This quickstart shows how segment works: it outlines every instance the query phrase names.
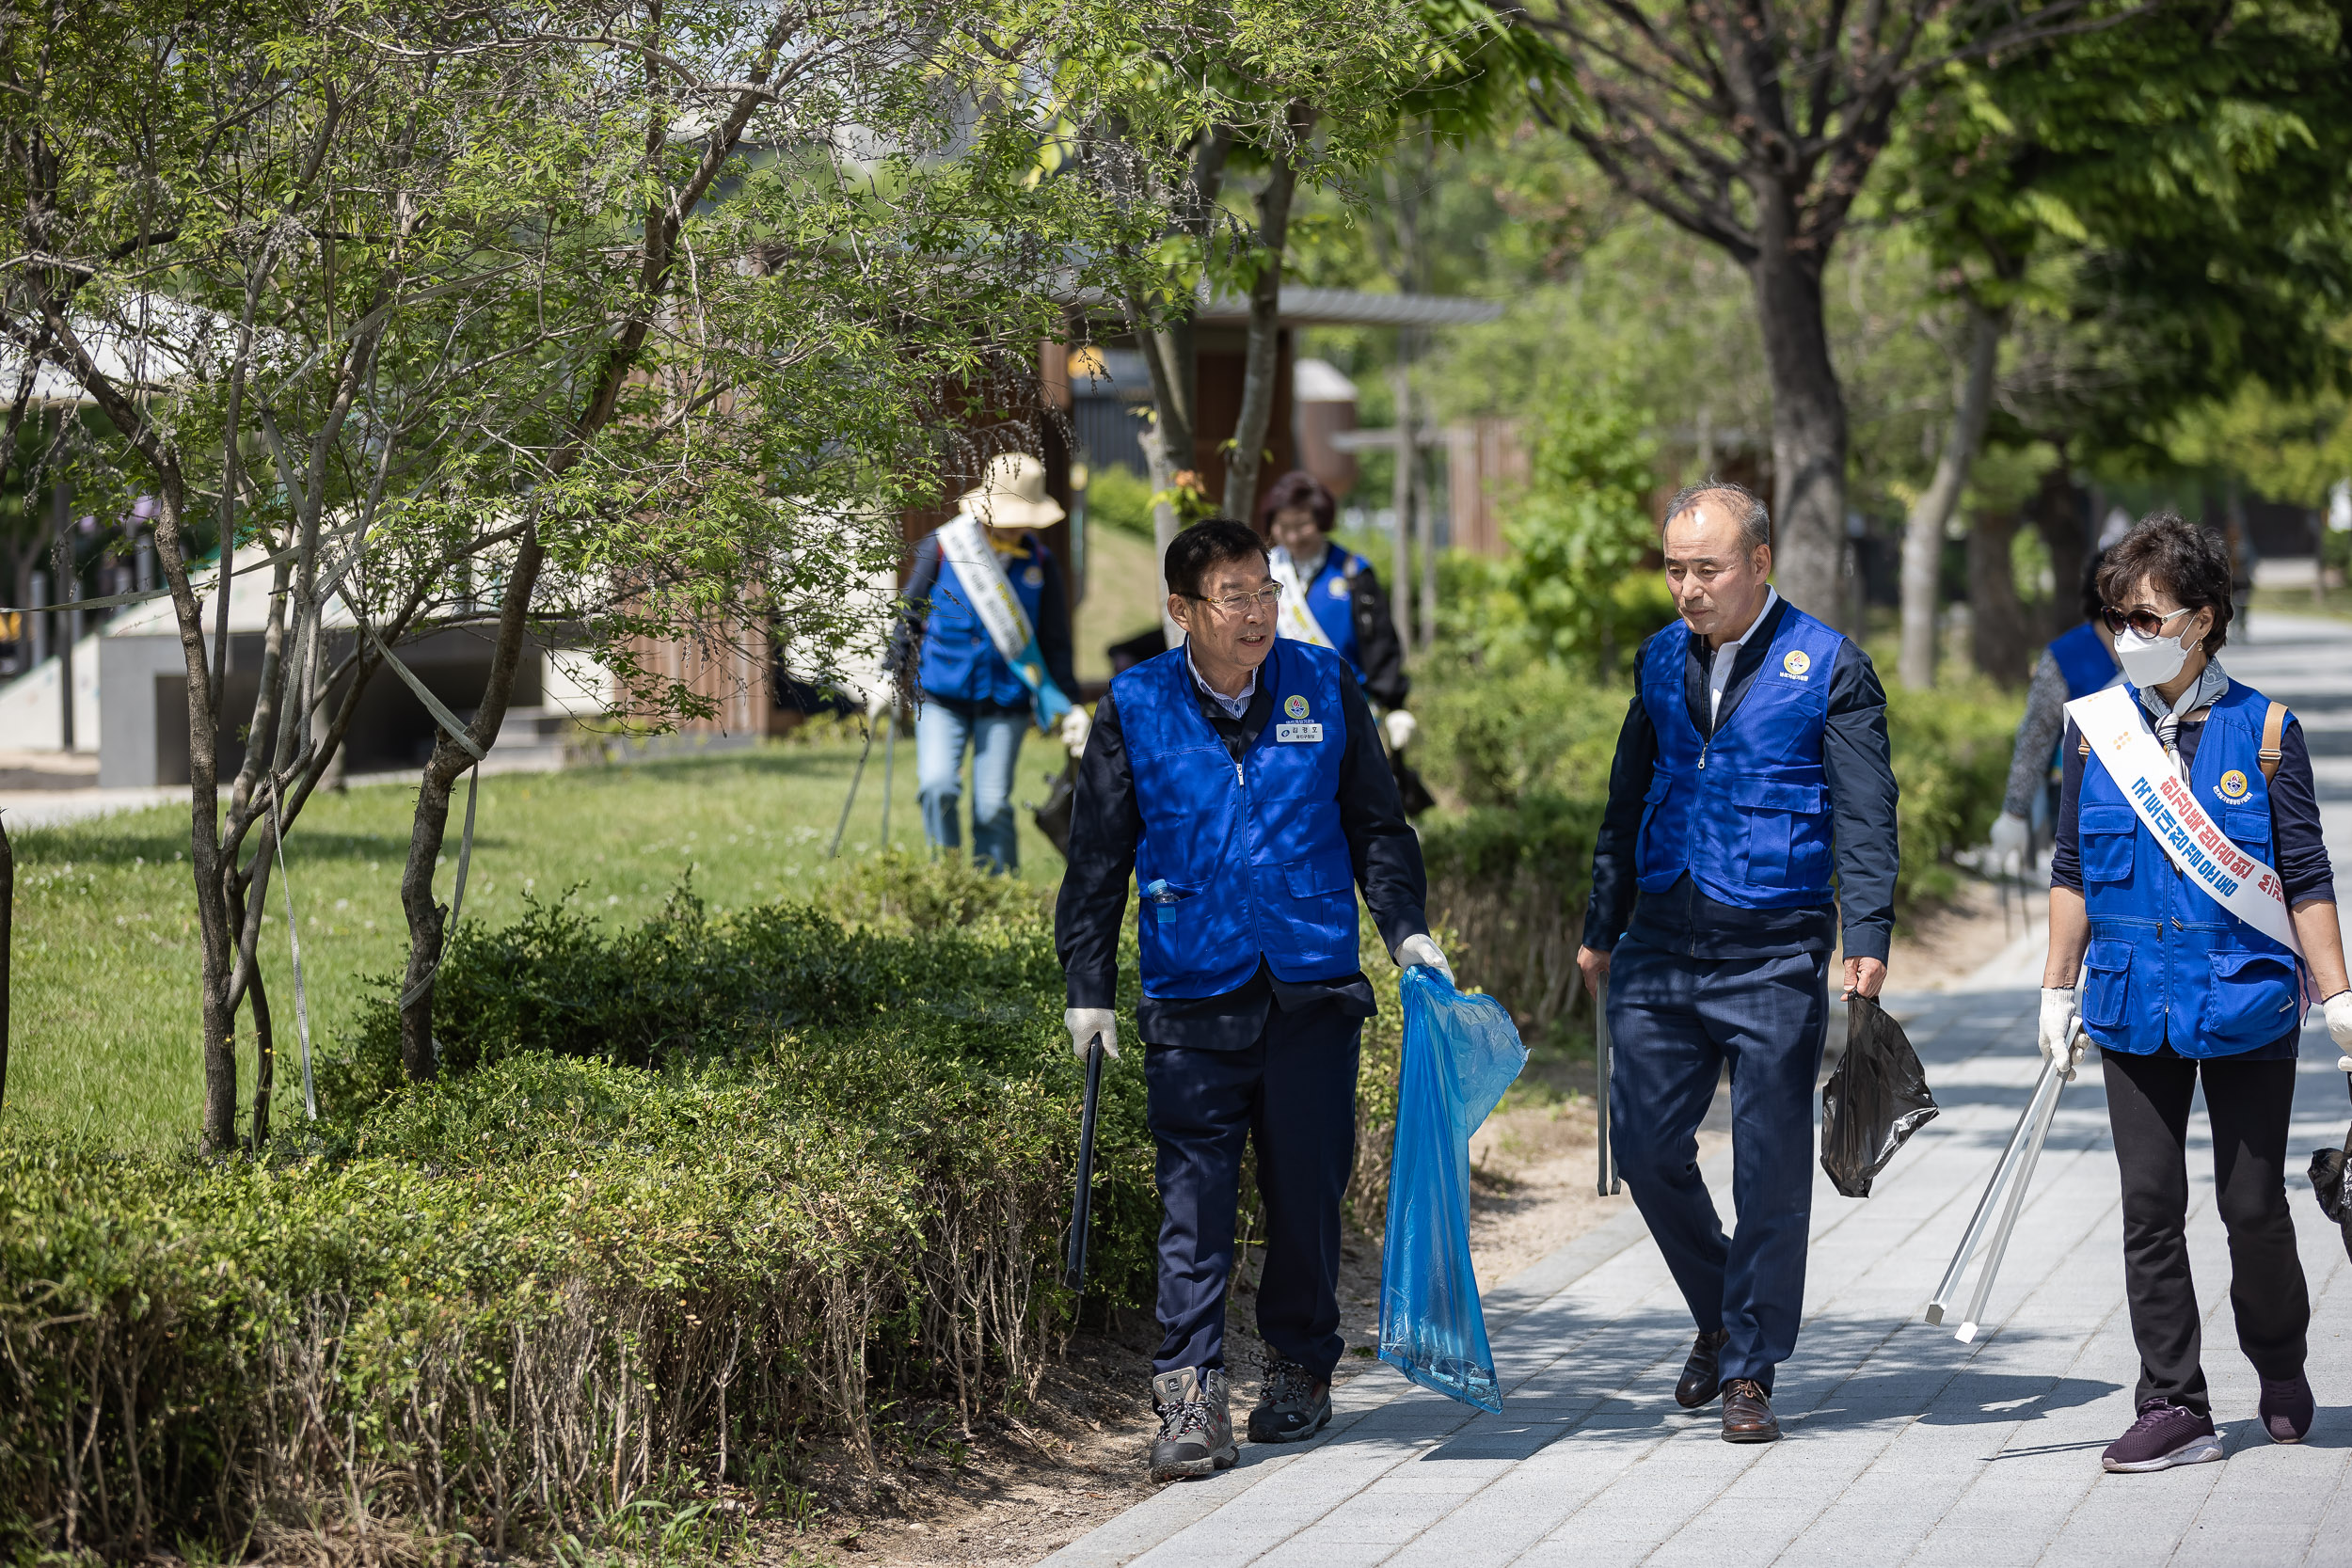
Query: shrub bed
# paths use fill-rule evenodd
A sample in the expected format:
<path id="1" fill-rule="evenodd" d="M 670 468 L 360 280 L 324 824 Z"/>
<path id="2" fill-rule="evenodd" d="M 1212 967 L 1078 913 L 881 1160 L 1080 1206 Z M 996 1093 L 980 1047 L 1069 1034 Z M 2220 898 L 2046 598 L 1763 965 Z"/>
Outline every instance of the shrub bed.
<path id="1" fill-rule="evenodd" d="M 1057 1281 L 1082 1079 L 1060 1027 L 1061 980 L 1038 895 L 958 870 L 885 863 L 843 890 L 834 910 L 780 904 L 712 919 L 688 895 L 641 927 L 606 930 L 556 905 L 502 929 L 462 928 L 436 992 L 442 1079 L 413 1088 L 397 1077 L 395 1023 L 381 1003 L 324 1080 L 335 1118 L 285 1139 L 260 1161 L 126 1159 L 86 1145 L 0 1134 L 0 1177 L 11 1196 L 0 1232 L 0 1536 L 14 1547 L 141 1555 L 199 1542 L 234 1555 L 284 1531 L 402 1532 L 469 1532 L 492 1555 L 532 1548 L 643 1499 L 768 1482 L 796 1445 L 824 1438 L 870 1460 L 889 1435 L 876 1411 L 904 1399 L 938 1402 L 968 1418 L 1028 1395 L 1075 1305 Z M 1157 1211 L 1137 1058 L 1104 1075 L 1088 1306 L 1147 1303 Z M 1355 1213 L 1375 1223 L 1384 1205 L 1398 1034 L 1391 984 L 1382 1017 L 1367 1033 Z"/>

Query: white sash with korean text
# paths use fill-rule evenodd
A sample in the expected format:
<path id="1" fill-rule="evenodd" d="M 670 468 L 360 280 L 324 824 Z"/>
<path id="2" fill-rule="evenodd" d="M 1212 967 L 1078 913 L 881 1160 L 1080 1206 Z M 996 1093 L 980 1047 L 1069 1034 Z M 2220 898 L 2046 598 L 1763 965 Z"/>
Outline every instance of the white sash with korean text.
<path id="1" fill-rule="evenodd" d="M 969 514 L 960 513 L 938 530 L 943 562 L 951 570 L 996 651 L 1031 693 L 1039 727 L 1049 727 L 1071 708 L 1071 701 L 1047 674 L 1034 629 L 988 538 L 984 526 Z"/>
<path id="2" fill-rule="evenodd" d="M 2233 916 L 2303 958 L 2303 950 L 2285 902 L 2282 884 L 2275 868 L 2245 853 L 2217 828 L 2153 733 L 2130 689 L 2119 685 L 2068 703 L 2066 710 L 2154 839 L 2177 868 Z"/>
<path id="3" fill-rule="evenodd" d="M 1295 562 L 1285 550 L 1279 546 L 1269 552 L 1270 570 L 1281 591 L 1277 635 L 1330 649 L 1335 646 L 1311 612 L 1307 600 L 1307 585 L 1303 582 Z"/>

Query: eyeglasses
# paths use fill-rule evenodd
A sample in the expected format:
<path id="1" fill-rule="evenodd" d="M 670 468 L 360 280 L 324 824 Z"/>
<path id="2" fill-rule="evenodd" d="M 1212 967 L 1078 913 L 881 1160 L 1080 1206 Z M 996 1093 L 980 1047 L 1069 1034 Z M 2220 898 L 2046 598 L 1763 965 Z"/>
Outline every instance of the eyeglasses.
<path id="1" fill-rule="evenodd" d="M 1232 594 L 1224 597 L 1212 599 L 1196 594 L 1186 595 L 1230 615 L 1240 616 L 1253 608 L 1263 610 L 1272 611 L 1279 603 L 1281 593 L 1280 585 L 1270 585 L 1255 593 Z"/>
<path id="2" fill-rule="evenodd" d="M 2161 636 L 2164 626 L 2180 616 L 2194 613 L 2195 606 L 2161 614 L 2149 610 L 2123 610 L 2109 607 L 2101 611 L 2102 620 L 2111 633 L 2119 635 L 2128 628 L 2148 639 Z"/>

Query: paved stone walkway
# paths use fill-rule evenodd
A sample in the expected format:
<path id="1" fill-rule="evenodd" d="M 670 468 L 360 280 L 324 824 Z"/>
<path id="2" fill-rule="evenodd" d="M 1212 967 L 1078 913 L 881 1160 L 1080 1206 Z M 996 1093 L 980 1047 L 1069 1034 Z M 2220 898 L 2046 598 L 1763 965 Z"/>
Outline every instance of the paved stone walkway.
<path id="1" fill-rule="evenodd" d="M 1412 1565 L 1456 1568 L 1494 1565 L 1961 1563 L 2352 1563 L 2352 1266 L 2298 1175 L 2290 1191 L 2315 1306 L 2310 1370 L 2323 1410 L 2305 1446 L 2273 1447 L 2254 1420 L 2255 1379 L 2233 1343 L 2225 1239 L 2212 1207 L 2210 1148 L 2201 1116 L 2192 1125 L 2192 1255 L 2207 1322 L 2205 1361 L 2228 1460 L 2149 1476 L 2105 1477 L 2096 1455 L 2129 1421 L 2137 1364 L 2122 1293 L 2118 1186 L 2096 1069 L 2069 1086 L 1977 1343 L 1964 1346 L 1920 1316 L 2027 1097 L 2039 1062 L 2032 1044 L 2040 958 L 2021 945 L 1973 991 L 1890 999 L 1925 1059 L 1943 1114 L 1912 1141 L 1867 1200 L 1848 1200 L 1817 1180 L 1805 1330 L 1775 1389 L 1786 1439 L 1762 1448 L 1724 1445 L 1715 1410 L 1681 1413 L 1670 1394 L 1693 1325 L 1629 1199 L 1620 1214 L 1486 1295 L 1505 1412 L 1485 1417 L 1375 1368 L 1343 1386 L 1333 1428 L 1303 1450 L 1244 1446 L 1242 1465 L 1219 1478 L 1169 1487 L 1048 1560 L 1062 1568 Z M 2338 864 L 2352 869 L 2352 626 L 2261 617 L 2252 644 L 2224 656 L 2233 672 L 2296 705 L 2312 737 Z M 2322 1028 L 2306 1031 L 2294 1155 L 2343 1139 L 2352 1106 Z M 1727 1155 L 1707 1173 L 1729 1220 Z"/>

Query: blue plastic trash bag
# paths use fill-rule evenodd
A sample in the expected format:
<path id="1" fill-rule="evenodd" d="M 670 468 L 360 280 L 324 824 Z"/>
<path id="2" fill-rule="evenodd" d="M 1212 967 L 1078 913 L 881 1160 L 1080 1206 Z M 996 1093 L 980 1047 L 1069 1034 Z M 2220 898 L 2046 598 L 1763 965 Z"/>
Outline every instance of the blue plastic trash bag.
<path id="1" fill-rule="evenodd" d="M 1413 1381 L 1494 1414 L 1502 1408 L 1469 1248 L 1469 1142 L 1525 1065 L 1527 1053 L 1505 1009 L 1490 996 L 1463 994 L 1426 966 L 1405 969 L 1400 981 L 1404 1039 L 1383 1265 L 1379 1355 Z"/>

